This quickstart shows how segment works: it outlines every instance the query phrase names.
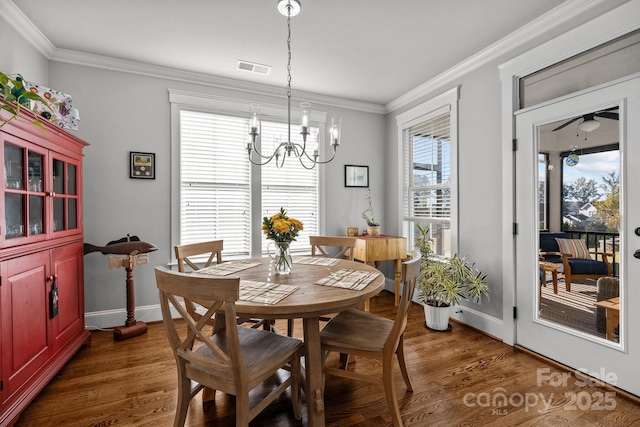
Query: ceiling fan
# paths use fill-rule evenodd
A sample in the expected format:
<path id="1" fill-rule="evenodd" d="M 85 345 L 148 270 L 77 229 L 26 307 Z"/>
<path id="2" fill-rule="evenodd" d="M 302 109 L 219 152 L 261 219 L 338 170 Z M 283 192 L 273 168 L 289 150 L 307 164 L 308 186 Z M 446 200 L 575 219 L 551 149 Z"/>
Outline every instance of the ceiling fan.
<path id="1" fill-rule="evenodd" d="M 619 113 L 612 111 L 618 110 L 619 106 L 615 106 L 607 109 L 601 110 L 583 115 L 583 116 L 574 118 L 564 123 L 553 130 L 556 131 L 561 129 L 579 120 L 583 120 L 578 125 L 578 131 L 589 132 L 595 130 L 600 126 L 600 122 L 595 118 L 598 117 L 605 118 L 615 120 L 619 120 Z"/>

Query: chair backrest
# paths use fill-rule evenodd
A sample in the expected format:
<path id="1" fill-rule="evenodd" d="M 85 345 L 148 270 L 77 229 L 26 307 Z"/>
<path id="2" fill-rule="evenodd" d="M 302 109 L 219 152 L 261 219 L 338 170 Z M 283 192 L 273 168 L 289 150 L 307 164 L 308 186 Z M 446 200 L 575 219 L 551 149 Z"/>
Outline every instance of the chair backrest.
<path id="1" fill-rule="evenodd" d="M 311 252 L 311 256 L 322 256 L 330 258 L 342 258 L 350 260 L 354 260 L 354 249 L 358 238 L 355 237 L 333 236 L 310 236 Z M 339 252 L 333 257 L 326 249 L 331 247 L 335 247 L 339 248 Z"/>
<path id="2" fill-rule="evenodd" d="M 210 266 L 215 258 L 217 264 L 222 263 L 222 257 L 221 253 L 223 249 L 223 240 L 215 240 L 191 244 L 187 244 L 174 247 L 175 255 L 178 262 L 178 270 L 181 272 L 185 272 L 185 263 L 194 270 L 198 270 L 199 268 L 195 262 L 188 257 L 191 257 L 210 254 L 202 269 Z"/>
<path id="3" fill-rule="evenodd" d="M 560 238 L 565 239 L 569 238 L 566 232 L 540 232 L 539 236 L 540 242 L 539 240 L 540 252 L 559 252 L 560 250 L 556 238 Z"/>
<path id="4" fill-rule="evenodd" d="M 158 286 L 163 320 L 170 345 L 179 364 L 193 364 L 203 368 L 225 373 L 225 377 L 232 373 L 241 379 L 247 375 L 239 342 L 235 311 L 235 303 L 239 298 L 239 277 L 232 278 L 209 276 L 201 276 L 167 270 L 162 267 L 156 267 L 155 271 L 157 288 Z M 186 301 L 206 301 L 206 313 L 197 318 L 190 313 Z M 224 307 L 225 317 L 225 325 L 215 323 L 213 333 L 203 330 L 206 325 L 215 322 L 215 313 Z M 216 334 L 226 333 L 225 341 L 228 345 L 227 351 L 216 344 Z M 207 352 L 195 351 L 194 344 L 196 339 L 208 348 Z M 173 318 L 171 306 L 177 311 L 186 324 L 186 331 L 181 321 Z"/>
<path id="5" fill-rule="evenodd" d="M 397 347 L 400 339 L 407 325 L 408 310 L 412 302 L 416 286 L 416 282 L 421 270 L 421 255 L 418 251 L 414 251 L 410 260 L 403 262 L 401 276 L 402 290 L 395 320 L 391 331 L 385 343 L 385 347 L 390 347 L 393 351 Z"/>

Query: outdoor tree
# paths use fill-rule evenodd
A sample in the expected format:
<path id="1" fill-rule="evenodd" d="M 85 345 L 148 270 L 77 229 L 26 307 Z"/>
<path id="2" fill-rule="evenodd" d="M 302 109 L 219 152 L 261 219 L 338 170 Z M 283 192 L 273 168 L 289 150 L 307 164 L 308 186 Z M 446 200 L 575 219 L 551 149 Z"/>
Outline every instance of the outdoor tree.
<path id="1" fill-rule="evenodd" d="M 587 179 L 584 177 L 578 177 L 574 183 L 568 183 L 564 184 L 563 189 L 565 199 L 577 201 L 581 206 L 594 201 L 600 198 L 601 194 L 599 187 L 596 181 L 592 179 Z"/>
<path id="2" fill-rule="evenodd" d="M 599 221 L 603 222 L 606 226 L 608 231 L 616 232 L 619 231 L 620 218 L 619 205 L 619 174 L 613 171 L 602 177 L 604 183 L 600 185 L 604 192 L 604 200 L 593 202 L 598 212 L 597 214 Z"/>

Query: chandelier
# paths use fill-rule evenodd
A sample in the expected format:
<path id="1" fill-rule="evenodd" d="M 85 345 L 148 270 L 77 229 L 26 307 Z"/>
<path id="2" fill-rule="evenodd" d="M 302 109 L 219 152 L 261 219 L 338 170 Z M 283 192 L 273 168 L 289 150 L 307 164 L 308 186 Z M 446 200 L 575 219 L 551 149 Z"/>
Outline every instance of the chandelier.
<path id="1" fill-rule="evenodd" d="M 279 143 L 272 154 L 262 154 L 255 142 L 261 139 L 261 128 L 260 105 L 252 104 L 250 108 L 249 127 L 249 134 L 252 140 L 247 143 L 248 158 L 252 164 L 262 166 L 274 160 L 278 168 L 283 167 L 286 157 L 295 157 L 305 169 L 312 169 L 318 164 L 326 164 L 333 160 L 340 142 L 341 124 L 341 119 L 332 117 L 327 134 L 329 143 L 332 148 L 332 154 L 330 158 L 325 160 L 320 160 L 318 150 L 314 150 L 312 155 L 309 155 L 307 147 L 307 138 L 310 134 L 311 120 L 311 104 L 307 102 L 300 103 L 300 133 L 302 137 L 303 144 L 293 142 L 291 138 L 292 123 L 291 118 L 291 17 L 300 13 L 301 5 L 298 0 L 279 0 L 278 5 L 279 12 L 287 17 L 288 36 L 287 41 L 288 57 L 287 72 L 288 76 L 287 81 L 287 140 Z"/>

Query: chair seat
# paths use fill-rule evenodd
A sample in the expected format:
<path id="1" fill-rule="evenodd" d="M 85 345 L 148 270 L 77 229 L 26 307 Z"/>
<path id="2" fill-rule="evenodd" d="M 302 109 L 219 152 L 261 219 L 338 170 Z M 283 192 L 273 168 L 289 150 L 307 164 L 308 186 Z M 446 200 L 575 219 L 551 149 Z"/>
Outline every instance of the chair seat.
<path id="1" fill-rule="evenodd" d="M 608 265 L 605 263 L 600 261 L 583 259 L 569 258 L 568 262 L 571 268 L 572 275 L 606 275 L 608 272 Z"/>
<path id="2" fill-rule="evenodd" d="M 264 330 L 238 326 L 238 336 L 243 355 L 244 362 L 246 366 L 249 377 L 254 378 L 267 371 L 273 371 L 279 366 L 300 348 L 301 344 L 300 340 L 277 334 Z M 229 350 L 226 331 L 221 331 L 212 338 L 213 342 L 228 354 Z M 219 360 L 218 356 L 213 353 L 207 346 L 201 345 L 195 352 L 208 358 L 215 360 Z M 232 379 L 236 376 L 230 370 L 224 378 Z"/>
<path id="3" fill-rule="evenodd" d="M 323 345 L 339 347 L 345 349 L 351 349 L 360 351 L 381 352 L 385 343 L 393 326 L 394 321 L 374 315 L 368 312 L 353 310 L 348 310 L 338 314 L 331 319 L 320 332 Z"/>

